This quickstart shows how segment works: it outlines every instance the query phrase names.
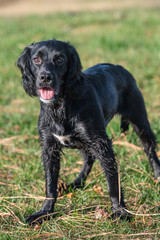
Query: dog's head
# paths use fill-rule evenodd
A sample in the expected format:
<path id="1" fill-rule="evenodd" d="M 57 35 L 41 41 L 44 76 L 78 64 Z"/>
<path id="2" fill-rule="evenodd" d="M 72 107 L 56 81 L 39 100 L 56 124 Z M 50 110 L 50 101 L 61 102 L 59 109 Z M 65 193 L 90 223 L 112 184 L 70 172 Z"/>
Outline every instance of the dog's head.
<path id="1" fill-rule="evenodd" d="M 26 47 L 20 56 L 17 61 L 17 65 L 20 69 L 22 74 L 22 80 L 23 86 L 26 92 L 31 96 L 38 96 L 40 100 L 46 103 L 51 103 L 55 100 L 61 95 L 62 89 L 72 89 L 80 81 L 82 68 L 79 56 L 75 48 L 68 43 L 60 41 L 54 40 L 49 40 L 36 43 Z"/>

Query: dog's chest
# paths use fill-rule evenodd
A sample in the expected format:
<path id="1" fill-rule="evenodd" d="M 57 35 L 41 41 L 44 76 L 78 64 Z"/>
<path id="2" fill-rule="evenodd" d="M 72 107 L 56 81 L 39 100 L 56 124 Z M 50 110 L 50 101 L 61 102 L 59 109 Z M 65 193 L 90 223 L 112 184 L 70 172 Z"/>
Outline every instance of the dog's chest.
<path id="1" fill-rule="evenodd" d="M 59 128 L 58 131 L 55 131 L 52 133 L 55 140 L 59 142 L 62 146 L 70 148 L 81 148 L 84 143 L 86 142 L 87 136 L 85 128 L 83 124 L 81 123 L 75 123 L 77 124 L 63 125 L 63 127 Z"/>
<path id="2" fill-rule="evenodd" d="M 71 142 L 71 140 L 70 135 L 63 135 L 65 136 L 61 135 L 60 135 L 53 133 L 54 138 L 56 138 L 56 140 L 60 142 L 62 145 L 66 146 L 70 144 Z"/>

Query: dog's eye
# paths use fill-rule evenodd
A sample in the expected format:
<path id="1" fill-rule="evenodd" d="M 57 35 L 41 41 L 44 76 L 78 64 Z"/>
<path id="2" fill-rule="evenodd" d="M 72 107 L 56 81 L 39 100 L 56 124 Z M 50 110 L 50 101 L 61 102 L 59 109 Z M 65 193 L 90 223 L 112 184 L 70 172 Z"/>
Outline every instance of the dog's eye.
<path id="1" fill-rule="evenodd" d="M 40 57 L 35 57 L 33 60 L 35 64 L 40 64 L 42 61 Z"/>
<path id="2" fill-rule="evenodd" d="M 59 64 L 63 64 L 64 60 L 63 58 L 59 57 L 57 59 L 57 63 Z"/>

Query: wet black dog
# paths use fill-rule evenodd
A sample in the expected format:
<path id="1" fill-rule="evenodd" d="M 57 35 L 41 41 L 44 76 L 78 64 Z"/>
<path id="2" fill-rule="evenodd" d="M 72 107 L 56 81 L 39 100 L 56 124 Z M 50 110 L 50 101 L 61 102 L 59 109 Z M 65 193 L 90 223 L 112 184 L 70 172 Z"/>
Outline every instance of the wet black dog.
<path id="1" fill-rule="evenodd" d="M 41 108 L 38 125 L 39 133 L 42 146 L 42 157 L 45 171 L 46 189 L 46 199 L 39 211 L 30 216 L 26 220 L 30 225 L 36 222 L 41 223 L 46 216 L 53 212 L 54 207 L 57 197 L 57 184 L 60 167 L 60 156 L 62 147 L 77 148 L 83 153 L 84 159 L 84 164 L 79 175 L 68 187 L 82 187 L 91 169 L 95 159 L 99 159 L 107 180 L 109 192 L 112 204 L 112 209 L 115 214 L 122 217 L 127 217 L 127 213 L 124 207 L 123 194 L 121 194 L 121 199 L 119 199 L 119 195 L 118 176 L 115 157 L 112 149 L 112 145 L 106 134 L 106 126 L 115 114 L 121 114 L 121 127 L 122 131 L 126 131 L 130 122 L 140 138 L 146 153 L 153 168 L 156 179 L 160 179 L 160 164 L 155 151 L 156 144 L 155 137 L 150 127 L 147 116 L 143 98 L 132 75 L 122 67 L 118 65 L 106 64 L 98 64 L 82 72 L 82 68 L 79 56 L 74 47 L 65 42 L 54 40 L 50 40 L 33 44 L 26 47 L 17 61 L 18 66 L 22 72 L 23 86 L 26 92 L 31 96 L 37 96 L 40 101 Z"/>

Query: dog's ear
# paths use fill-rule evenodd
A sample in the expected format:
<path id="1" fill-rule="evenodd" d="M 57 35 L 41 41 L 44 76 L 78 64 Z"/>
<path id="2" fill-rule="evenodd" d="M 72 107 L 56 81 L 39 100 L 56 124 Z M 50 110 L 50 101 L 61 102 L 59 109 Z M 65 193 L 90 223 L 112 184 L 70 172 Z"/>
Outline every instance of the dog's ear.
<path id="1" fill-rule="evenodd" d="M 75 48 L 71 45 L 69 45 L 68 57 L 69 61 L 68 68 L 69 66 L 68 71 L 68 80 L 70 81 L 74 81 L 78 80 L 81 74 L 82 67 L 81 63 L 80 58 Z"/>
<path id="2" fill-rule="evenodd" d="M 68 44 L 68 70 L 66 76 L 67 83 L 66 88 L 67 91 L 72 97 L 77 98 L 80 92 L 79 89 L 81 87 L 83 76 L 82 71 L 82 67 L 81 63 L 80 58 L 76 50 L 72 45 Z"/>
<path id="3" fill-rule="evenodd" d="M 22 75 L 22 84 L 26 92 L 31 96 L 37 96 L 35 83 L 35 79 L 32 73 L 31 68 L 31 50 L 33 46 L 34 45 L 30 45 L 30 46 L 25 47 L 22 53 L 17 60 L 16 64 L 21 71 Z"/>

